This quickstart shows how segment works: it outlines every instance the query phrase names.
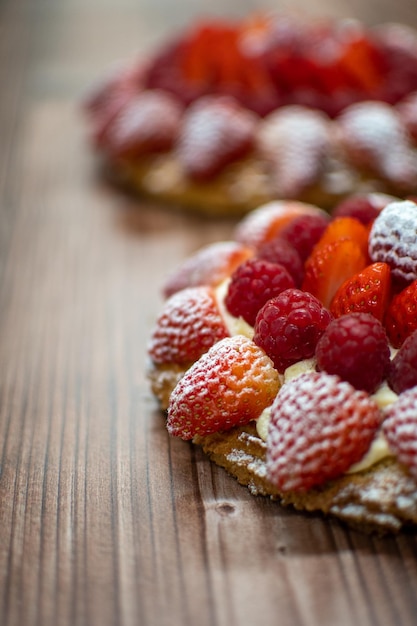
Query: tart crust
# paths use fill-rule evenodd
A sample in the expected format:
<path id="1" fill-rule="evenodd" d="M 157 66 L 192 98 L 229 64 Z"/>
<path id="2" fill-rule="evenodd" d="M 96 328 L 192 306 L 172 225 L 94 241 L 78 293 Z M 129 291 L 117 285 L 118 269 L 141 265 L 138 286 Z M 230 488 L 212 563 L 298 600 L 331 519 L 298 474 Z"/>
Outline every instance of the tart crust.
<path id="1" fill-rule="evenodd" d="M 417 485 L 405 467 L 401 466 L 393 457 L 387 457 L 363 471 L 344 475 L 321 486 L 304 492 L 291 492 L 282 493 L 266 479 L 266 443 L 257 435 L 256 424 L 252 422 L 242 427 L 237 427 L 225 432 L 218 432 L 204 437 L 196 436 L 191 443 L 200 446 L 206 455 L 217 465 L 223 468 L 254 495 L 266 496 L 278 501 L 281 505 L 294 507 L 298 511 L 317 512 L 337 518 L 351 526 L 365 532 L 381 534 L 398 532 L 404 528 L 417 524 Z M 165 365 L 149 367 L 149 375 L 152 391 L 159 401 L 162 409 L 167 409 L 170 394 L 176 383 L 187 368 L 179 366 Z"/>

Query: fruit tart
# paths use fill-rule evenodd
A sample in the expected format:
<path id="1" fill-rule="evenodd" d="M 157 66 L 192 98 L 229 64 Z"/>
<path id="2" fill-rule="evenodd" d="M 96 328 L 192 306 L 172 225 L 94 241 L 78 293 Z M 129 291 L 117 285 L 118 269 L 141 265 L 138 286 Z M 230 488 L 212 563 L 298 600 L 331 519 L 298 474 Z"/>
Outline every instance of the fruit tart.
<path id="1" fill-rule="evenodd" d="M 378 192 L 406 196 L 417 191 L 417 33 L 409 27 L 391 23 L 368 28 L 354 19 L 316 19 L 269 13 L 235 21 L 212 19 L 194 23 L 148 56 L 124 65 L 91 91 L 85 101 L 91 140 L 107 173 L 115 180 L 149 196 L 211 215 L 239 215 L 273 199 L 290 199 L 329 207 L 354 192 Z"/>
<path id="2" fill-rule="evenodd" d="M 340 202 L 330 214 L 317 206 L 292 200 L 271 201 L 249 213 L 238 222 L 229 241 L 212 243 L 195 252 L 168 276 L 163 287 L 164 304 L 152 330 L 148 348 L 150 385 L 165 412 L 169 434 L 201 446 L 205 453 L 250 490 L 301 510 L 330 515 L 365 531 L 394 532 L 417 523 L 417 203 L 382 194 L 354 194 Z"/>

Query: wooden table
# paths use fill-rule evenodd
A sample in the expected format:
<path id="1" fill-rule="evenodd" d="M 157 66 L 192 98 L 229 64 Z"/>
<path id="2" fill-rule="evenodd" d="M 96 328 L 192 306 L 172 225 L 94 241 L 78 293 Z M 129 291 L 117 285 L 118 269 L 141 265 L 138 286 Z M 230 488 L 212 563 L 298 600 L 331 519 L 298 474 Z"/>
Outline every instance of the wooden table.
<path id="1" fill-rule="evenodd" d="M 174 26 L 179 27 L 206 10 L 202 2 L 129 0 L 5 0 L 0 5 L 1 136 L 0 325 L 0 625 L 5 626 L 165 626 L 240 626 L 413 625 L 417 619 L 417 545 L 414 533 L 379 539 L 352 532 L 337 523 L 284 510 L 269 500 L 252 496 L 189 444 L 169 438 L 146 379 L 146 341 L 161 303 L 160 286 L 170 267 L 206 242 L 227 238 L 233 225 L 226 221 L 210 222 L 124 196 L 97 177 L 94 159 L 87 146 L 84 123 L 78 104 L 83 92 L 116 61 L 156 44 Z M 353 14 L 370 24 L 387 19 L 402 20 L 417 27 L 415 0 L 304 1 L 312 13 Z M 239 16 L 260 6 L 273 7 L 275 2 L 212 1 L 211 12 Z"/>

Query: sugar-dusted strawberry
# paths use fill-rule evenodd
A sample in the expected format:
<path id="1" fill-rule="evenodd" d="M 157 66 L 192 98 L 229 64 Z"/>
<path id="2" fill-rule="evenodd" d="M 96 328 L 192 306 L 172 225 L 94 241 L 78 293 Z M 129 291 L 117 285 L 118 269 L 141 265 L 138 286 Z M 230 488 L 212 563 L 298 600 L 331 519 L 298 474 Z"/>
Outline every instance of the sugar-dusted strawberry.
<path id="1" fill-rule="evenodd" d="M 227 277 L 242 263 L 246 260 L 252 257 L 254 253 L 252 249 L 240 243 L 232 241 L 222 241 L 209 244 L 203 247 L 190 256 L 171 272 L 164 283 L 163 290 L 163 294 L 166 298 L 178 291 L 187 287 L 192 287 L 204 285 L 217 286 L 223 279 Z"/>
<path id="2" fill-rule="evenodd" d="M 366 226 L 370 225 L 380 213 L 382 209 L 390 203 L 398 200 L 398 198 L 387 194 L 375 192 L 369 193 L 361 193 L 353 194 L 344 199 L 333 209 L 332 214 L 333 218 L 340 217 L 352 217 L 358 220 Z"/>
<path id="3" fill-rule="evenodd" d="M 164 306 L 157 320 L 149 342 L 148 353 L 154 363 L 160 364 L 169 363 L 188 364 L 196 360 L 216 342 L 228 336 L 229 334 L 219 310 L 213 290 L 209 287 L 205 286 L 185 289 L 175 294 L 165 302 Z"/>
<path id="4" fill-rule="evenodd" d="M 175 150 L 176 155 L 190 177 L 199 181 L 206 181 L 211 179 L 222 170 L 224 166 L 248 154 L 253 146 L 254 133 L 258 118 L 254 113 L 238 104 L 235 99 L 225 96 L 207 96 L 192 104 L 185 113 Z"/>
<path id="5" fill-rule="evenodd" d="M 329 480 L 336 478 L 345 472 L 365 455 L 382 420 L 381 414 L 376 404 L 366 392 L 356 390 L 349 383 L 341 381 L 338 377 L 324 373 L 315 372 L 303 374 L 283 386 L 272 406 L 267 441 L 267 477 L 283 492 L 291 490 L 304 491 L 323 484 Z"/>
<path id="6" fill-rule="evenodd" d="M 387 336 L 384 328 L 379 320 L 369 313 L 350 313 L 333 320 L 327 327 L 317 344 L 315 355 L 316 357 L 318 370 L 337 375 L 342 379 L 353 385 L 357 389 L 361 389 L 373 393 L 382 382 L 388 373 L 390 361 L 390 353 Z"/>
<path id="7" fill-rule="evenodd" d="M 391 270 L 387 263 L 375 263 L 368 266 L 358 273 L 347 279 L 338 289 L 330 305 L 330 309 L 334 317 L 339 317 L 347 313 L 360 312 L 370 313 L 381 322 L 383 321 L 391 293 Z"/>
<path id="8" fill-rule="evenodd" d="M 417 480 L 417 387 L 414 387 L 401 394 L 397 400 L 388 409 L 386 413 L 386 418 L 383 423 L 383 431 L 390 448 L 397 458 L 400 463 L 407 467 L 413 477 Z"/>
<path id="9" fill-rule="evenodd" d="M 388 105 L 382 102 L 361 102 L 347 108 L 339 117 L 337 121 L 341 142 L 349 157 L 355 164 L 368 170 L 370 169 L 396 187 L 409 189 L 417 184 L 417 163 L 414 150 L 409 136 L 399 115 Z"/>
<path id="10" fill-rule="evenodd" d="M 319 339 L 332 319 L 331 315 L 313 295 L 297 289 L 287 289 L 277 296 L 269 300 L 262 308 L 257 315 L 254 332 L 254 342 L 265 350 L 268 355 L 273 361 L 276 368 L 282 373 L 290 366 L 299 361 L 313 356 Z"/>
<path id="11" fill-rule="evenodd" d="M 236 317 L 242 317 L 249 325 L 254 326 L 258 312 L 268 300 L 278 295 L 286 289 L 294 288 L 294 280 L 286 269 L 282 265 L 255 258 L 245 261 L 232 274 L 225 299 L 225 304 L 228 311 Z"/>
<path id="12" fill-rule="evenodd" d="M 410 200 L 392 202 L 384 208 L 374 222 L 369 235 L 369 253 L 372 260 L 385 262 L 390 265 L 393 279 L 405 284 L 417 279 L 417 204 Z"/>
<path id="13" fill-rule="evenodd" d="M 167 428 L 170 434 L 189 440 L 196 435 L 204 436 L 214 432 L 226 430 L 238 425 L 243 425 L 258 417 L 265 408 L 271 404 L 277 393 L 280 385 L 278 374 L 271 361 L 260 348 L 247 338 L 240 335 L 224 339 L 216 344 L 193 365 L 179 382 L 172 393 L 168 410 Z"/>
<path id="14" fill-rule="evenodd" d="M 173 145 L 177 137 L 183 112 L 183 107 L 175 97 L 161 90 L 147 90 L 139 93 L 129 101 L 118 113 L 107 130 L 105 141 L 105 148 L 112 157 L 134 157 L 144 153 L 158 152 L 170 149 Z"/>
<path id="15" fill-rule="evenodd" d="M 395 348 L 399 348 L 403 343 L 407 337 L 411 335 L 417 328 L 417 279 L 393 297 L 386 312 L 385 324 L 388 336 L 392 344 Z"/>
<path id="16" fill-rule="evenodd" d="M 305 264 L 305 274 L 302 286 L 302 289 L 309 292 L 319 299 L 324 306 L 329 308 L 335 294 L 341 285 L 348 279 L 363 269 L 367 263 L 367 259 L 357 242 L 348 239 L 336 241 L 332 243 L 315 248 Z"/>
<path id="17" fill-rule="evenodd" d="M 331 138 L 329 118 L 323 112 L 296 105 L 278 108 L 262 121 L 258 128 L 257 137 L 257 143 L 259 151 L 268 161 L 276 190 L 280 197 L 289 198 L 298 197 L 320 179 L 325 155 L 329 149 Z"/>
<path id="18" fill-rule="evenodd" d="M 328 225 L 316 245 L 319 246 L 325 246 L 336 241 L 347 239 L 351 240 L 357 243 L 365 255 L 367 255 L 368 247 L 368 229 L 356 218 L 348 216 L 343 216 L 339 217 L 335 217 Z"/>
<path id="19" fill-rule="evenodd" d="M 280 231 L 295 218 L 304 215 L 327 215 L 324 211 L 317 206 L 302 202 L 286 200 L 280 201 L 271 201 L 257 208 L 242 219 L 236 227 L 234 238 L 238 241 L 244 244 L 255 248 L 279 235 Z"/>

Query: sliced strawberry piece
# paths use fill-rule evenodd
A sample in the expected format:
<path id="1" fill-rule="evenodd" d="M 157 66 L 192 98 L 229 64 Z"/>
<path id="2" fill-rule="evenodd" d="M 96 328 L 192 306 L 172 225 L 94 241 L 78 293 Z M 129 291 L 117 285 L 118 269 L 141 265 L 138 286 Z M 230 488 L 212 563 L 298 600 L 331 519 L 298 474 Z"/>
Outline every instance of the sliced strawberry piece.
<path id="1" fill-rule="evenodd" d="M 175 269 L 173 271 L 166 280 L 163 289 L 163 296 L 168 297 L 184 288 L 205 285 L 215 287 L 224 279 L 230 275 L 242 263 L 253 256 L 254 252 L 251 248 L 237 242 L 231 241 L 223 241 L 206 245 L 189 257 Z"/>
<path id="2" fill-rule="evenodd" d="M 368 247 L 368 237 L 369 229 L 364 226 L 358 219 L 351 217 L 337 217 L 328 224 L 326 229 L 316 245 L 316 247 L 324 246 L 339 240 L 344 240 L 348 239 L 357 243 L 364 254 L 367 255 Z"/>
<path id="3" fill-rule="evenodd" d="M 107 151 L 114 157 L 134 157 L 146 153 L 165 151 L 171 148 L 178 134 L 183 113 L 183 107 L 175 97 L 161 90 L 146 90 L 131 98 L 127 104 L 119 112 L 108 129 L 105 143 Z"/>
<path id="4" fill-rule="evenodd" d="M 166 301 L 153 330 L 148 348 L 148 353 L 154 363 L 161 364 L 169 363 L 186 364 L 191 363 L 197 359 L 214 344 L 229 334 L 219 310 L 213 290 L 209 287 L 197 287 L 182 290 Z"/>
<path id="5" fill-rule="evenodd" d="M 391 290 L 391 271 L 389 265 L 385 263 L 375 263 L 368 266 L 363 270 L 345 281 L 338 289 L 331 303 L 330 310 L 336 318 L 348 313 L 370 313 L 382 323 L 389 301 Z"/>
<path id="6" fill-rule="evenodd" d="M 341 382 L 337 376 L 314 372 L 301 375 L 283 386 L 272 406 L 267 441 L 267 477 L 282 491 L 303 491 L 322 484 L 341 475 L 362 458 L 367 451 L 382 421 L 382 416 L 378 407 L 366 392 L 357 390 L 347 382 Z"/>
<path id="7" fill-rule="evenodd" d="M 206 181 L 211 179 L 217 174 L 228 164 L 247 155 L 253 147 L 254 133 L 258 119 L 256 115 L 238 104 L 234 99 L 226 97 L 207 96 L 189 107 L 185 114 L 182 127 L 175 150 L 177 157 L 190 177 L 199 181 Z"/>
<path id="8" fill-rule="evenodd" d="M 313 250 L 305 265 L 305 274 L 302 289 L 309 292 L 319 299 L 326 308 L 329 308 L 333 298 L 336 292 L 343 283 L 349 278 L 360 271 L 366 266 L 367 260 L 360 247 L 356 242 L 346 239 L 331 243 Z"/>
<path id="9" fill-rule="evenodd" d="M 403 343 L 407 337 L 411 335 L 417 328 L 417 279 L 395 296 L 394 296 L 389 306 L 387 311 L 385 323 L 387 334 L 392 344 L 395 348 L 399 348 Z"/>
<path id="10" fill-rule="evenodd" d="M 325 211 L 313 205 L 295 201 L 272 201 L 254 210 L 241 220 L 237 226 L 235 232 L 235 239 L 245 245 L 256 248 L 278 236 L 281 230 L 295 218 L 304 215 L 321 215 L 325 217 L 329 215 Z"/>
<path id="11" fill-rule="evenodd" d="M 217 431 L 227 430 L 235 426 L 245 424 L 252 420 L 257 419 L 263 410 L 272 403 L 280 386 L 279 377 L 270 360 L 261 349 L 250 340 L 239 335 L 218 342 L 190 368 L 179 382 L 172 393 L 168 410 L 167 428 L 170 434 L 185 439 L 191 439 L 196 435 L 204 436 Z"/>

